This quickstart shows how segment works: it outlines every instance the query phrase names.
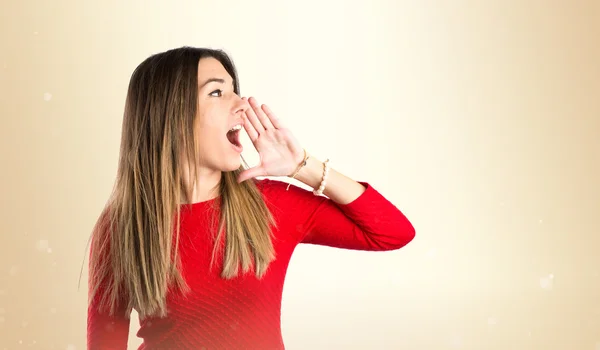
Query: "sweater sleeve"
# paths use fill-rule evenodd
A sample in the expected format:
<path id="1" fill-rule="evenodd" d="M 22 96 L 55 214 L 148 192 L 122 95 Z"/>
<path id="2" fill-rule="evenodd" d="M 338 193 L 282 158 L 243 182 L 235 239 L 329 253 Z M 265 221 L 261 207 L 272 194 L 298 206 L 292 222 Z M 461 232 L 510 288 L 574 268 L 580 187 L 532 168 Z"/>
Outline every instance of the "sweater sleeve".
<path id="1" fill-rule="evenodd" d="M 298 243 L 313 244 L 355 250 L 382 251 L 401 249 L 415 237 L 415 230 L 412 224 L 401 211 L 367 182 L 360 182 L 366 189 L 360 196 L 350 203 L 344 205 L 338 204 L 325 196 L 316 196 L 311 192 L 292 184 L 286 192 L 287 183 L 270 180 L 276 188 L 275 194 L 282 203 L 285 210 L 290 210 L 283 216 L 293 220 L 294 229 Z"/>
<path id="2" fill-rule="evenodd" d="M 123 350 L 127 349 L 128 338 L 129 334 L 130 318 L 125 316 L 125 308 L 118 306 L 114 315 L 109 315 L 108 311 L 100 310 L 98 296 L 94 298 L 88 307 L 87 326 L 87 350 L 103 350 Z"/>
<path id="3" fill-rule="evenodd" d="M 114 314 L 110 315 L 106 307 L 101 307 L 101 299 L 107 288 L 106 280 L 103 280 L 98 288 L 98 292 L 91 299 L 88 304 L 87 317 L 87 350 L 126 350 L 128 342 L 130 322 L 130 318 L 126 316 L 126 303 L 124 299 L 117 304 Z M 90 292 L 94 286 L 90 278 L 89 287 Z"/>

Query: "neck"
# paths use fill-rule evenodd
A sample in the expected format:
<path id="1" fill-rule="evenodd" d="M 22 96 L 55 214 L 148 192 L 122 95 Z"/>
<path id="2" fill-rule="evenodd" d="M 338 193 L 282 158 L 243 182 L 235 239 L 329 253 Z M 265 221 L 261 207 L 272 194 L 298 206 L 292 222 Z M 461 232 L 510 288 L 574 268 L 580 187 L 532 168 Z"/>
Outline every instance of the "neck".
<path id="1" fill-rule="evenodd" d="M 210 200 L 216 198 L 219 194 L 219 185 L 222 175 L 221 171 L 206 169 L 198 169 L 196 181 L 190 184 L 190 180 L 186 169 L 183 173 L 184 179 L 184 184 L 189 188 L 191 188 L 191 194 L 190 203 L 184 203 L 185 204 L 196 203 Z M 185 202 L 185 197 L 182 192 L 182 200 Z"/>

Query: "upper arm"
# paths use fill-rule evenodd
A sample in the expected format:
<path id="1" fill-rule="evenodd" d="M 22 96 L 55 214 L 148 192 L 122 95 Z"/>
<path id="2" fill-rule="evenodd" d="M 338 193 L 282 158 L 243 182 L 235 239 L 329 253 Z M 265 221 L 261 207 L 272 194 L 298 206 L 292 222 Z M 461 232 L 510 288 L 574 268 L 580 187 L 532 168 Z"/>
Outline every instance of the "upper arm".
<path id="1" fill-rule="evenodd" d="M 108 291 L 109 282 L 111 274 L 106 271 L 102 278 L 94 278 L 95 273 L 100 270 L 98 266 L 108 263 L 108 245 L 100 249 L 101 244 L 96 244 L 94 236 L 92 243 L 90 253 L 90 265 L 89 263 L 90 276 L 88 280 L 88 288 L 89 292 L 87 312 L 87 350 L 103 349 L 122 350 L 127 349 L 130 323 L 130 312 L 127 314 L 128 306 L 128 299 L 123 295 L 116 302 L 114 313 L 110 314 L 108 308 L 103 301 L 104 296 Z M 96 256 L 93 254 L 100 250 L 102 253 Z M 96 287 L 96 292 L 92 293 Z"/>

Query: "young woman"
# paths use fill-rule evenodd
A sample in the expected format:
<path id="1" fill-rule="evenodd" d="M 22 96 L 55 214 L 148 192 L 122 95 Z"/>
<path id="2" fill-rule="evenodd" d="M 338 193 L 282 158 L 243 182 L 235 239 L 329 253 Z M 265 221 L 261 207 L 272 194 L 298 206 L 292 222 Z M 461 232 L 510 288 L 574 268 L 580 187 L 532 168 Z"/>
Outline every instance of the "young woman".
<path id="1" fill-rule="evenodd" d="M 94 228 L 90 255 L 89 302 L 87 335 L 88 349 L 127 349 L 130 313 L 134 308 L 139 314 L 141 326 L 137 334 L 143 341 L 142 349 L 284 349 L 280 326 L 280 307 L 286 269 L 295 248 L 299 243 L 315 244 L 347 249 L 378 251 L 399 249 L 411 241 L 415 234 L 414 228 L 404 215 L 369 184 L 352 180 L 306 152 L 296 139 L 266 105 L 239 96 L 239 83 L 234 65 L 224 51 L 185 47 L 150 56 L 132 74 L 125 106 L 119 164 L 114 190 Z M 240 134 L 244 129 L 260 156 L 260 164 L 252 169 L 242 164 Z M 292 178 L 311 187 L 314 191 L 273 179 L 256 179 L 264 176 Z"/>

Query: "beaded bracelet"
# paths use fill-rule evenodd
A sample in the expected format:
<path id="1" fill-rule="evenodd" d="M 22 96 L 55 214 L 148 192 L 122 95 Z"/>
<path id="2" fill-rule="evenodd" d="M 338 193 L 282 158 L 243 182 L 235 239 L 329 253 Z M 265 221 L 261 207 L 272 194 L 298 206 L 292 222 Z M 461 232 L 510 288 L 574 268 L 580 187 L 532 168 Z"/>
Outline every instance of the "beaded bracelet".
<path id="1" fill-rule="evenodd" d="M 328 176 L 330 168 L 329 161 L 329 159 L 328 159 L 323 163 L 324 167 L 322 178 L 322 180 L 318 189 L 313 191 L 313 194 L 317 196 L 322 195 L 325 189 Z"/>

